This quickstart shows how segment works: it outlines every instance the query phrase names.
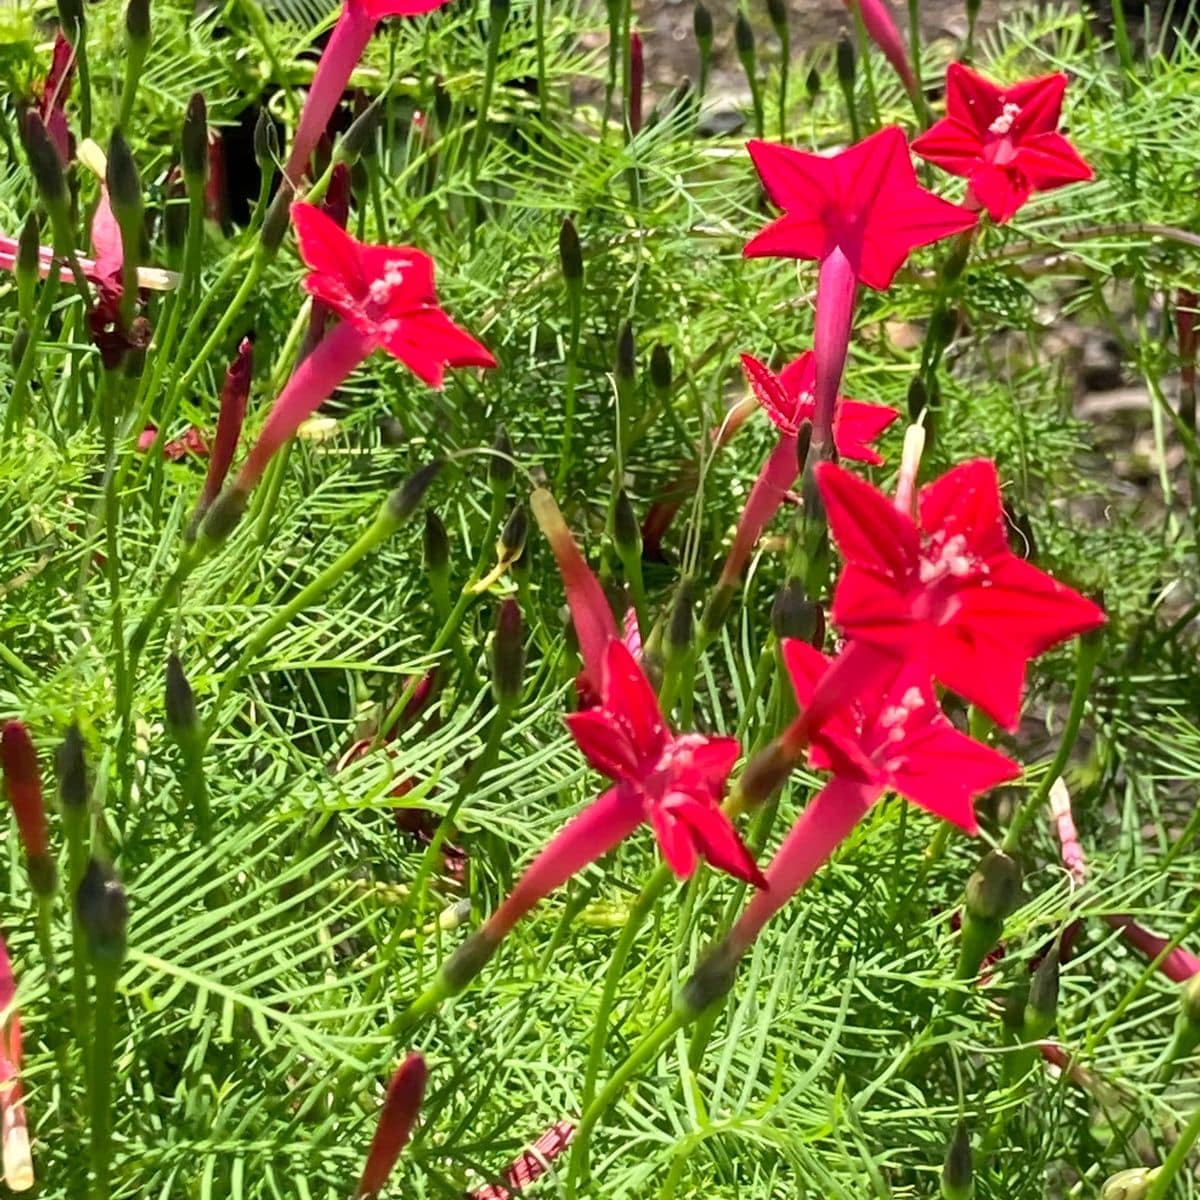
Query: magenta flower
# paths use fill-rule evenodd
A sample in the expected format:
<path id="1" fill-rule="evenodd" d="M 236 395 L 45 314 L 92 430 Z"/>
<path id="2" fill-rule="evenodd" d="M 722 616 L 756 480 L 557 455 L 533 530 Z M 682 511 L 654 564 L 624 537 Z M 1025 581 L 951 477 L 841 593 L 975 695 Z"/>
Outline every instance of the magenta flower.
<path id="1" fill-rule="evenodd" d="M 814 337 L 816 365 L 813 443 L 822 458 L 832 449 L 835 408 L 851 331 L 857 283 L 879 290 L 887 289 L 911 250 L 973 227 L 977 215 L 941 199 L 918 185 L 904 134 L 898 127 L 888 127 L 830 158 L 755 139 L 747 145 L 770 201 L 785 212 L 746 244 L 743 255 L 811 259 L 819 262 Z"/>
<path id="2" fill-rule="evenodd" d="M 298 183 L 306 169 L 310 158 L 345 90 L 355 67 L 359 62 L 379 22 L 389 17 L 417 15 L 439 8 L 447 0 L 344 0 L 343 6 L 319 62 L 300 117 L 285 173 L 293 183 Z"/>
<path id="3" fill-rule="evenodd" d="M 22 1060 L 22 1032 L 19 1012 L 16 1001 L 16 984 L 4 939 L 0 935 L 0 1157 L 5 1185 L 14 1192 L 30 1190 L 35 1182 L 20 1075 Z"/>
<path id="4" fill-rule="evenodd" d="M 272 456 L 332 392 L 376 349 L 384 349 L 432 387 L 441 388 L 446 367 L 495 367 L 496 361 L 485 347 L 451 321 L 438 304 L 434 284 L 434 265 L 429 256 L 411 246 L 386 247 L 361 243 L 313 206 L 298 202 L 291 209 L 302 258 L 310 269 L 303 283 L 307 291 L 334 311 L 342 320 L 298 367 L 274 403 L 257 441 L 237 477 L 233 488 L 244 496 L 252 490 Z"/>
<path id="5" fill-rule="evenodd" d="M 1071 183 L 1093 179 L 1093 171 L 1058 129 L 1067 77 L 1060 72 L 1001 88 L 958 62 L 949 64 L 946 77 L 946 116 L 913 141 L 913 150 L 928 161 L 968 180 L 968 202 L 984 208 L 995 222 L 1009 221 L 1034 192 L 1046 191 Z"/>
<path id="6" fill-rule="evenodd" d="M 832 619 L 845 635 L 911 663 L 922 663 L 929 673 L 1011 730 L 1017 725 L 1027 661 L 1066 639 L 1103 626 L 1106 617 L 1096 605 L 1011 552 L 1007 543 L 995 464 L 977 459 L 955 468 L 919 491 L 917 520 L 902 512 L 877 490 L 834 464 L 820 465 L 817 478 L 832 535 L 846 563 L 833 596 Z"/>
<path id="7" fill-rule="evenodd" d="M 972 834 L 977 832 L 973 798 L 1022 773 L 1018 764 L 955 729 L 939 708 L 927 675 L 919 666 L 902 666 L 886 686 L 861 693 L 856 701 L 828 719 L 812 737 L 809 759 L 814 769 L 833 769 L 834 779 L 815 797 L 785 839 L 765 873 L 767 888 L 752 899 L 729 937 L 740 954 L 772 916 L 808 881 L 882 794 L 892 790 Z M 833 662 L 807 643 L 787 638 L 783 644 L 785 663 L 801 708 L 807 708 Z"/>
<path id="8" fill-rule="evenodd" d="M 575 1130 L 574 1124 L 568 1120 L 560 1120 L 554 1124 L 512 1162 L 505 1172 L 505 1187 L 498 1184 L 488 1184 L 470 1193 L 468 1200 L 510 1200 L 512 1192 L 524 1190 L 546 1174 L 554 1160 L 560 1156 L 570 1144 Z"/>
<path id="9" fill-rule="evenodd" d="M 66 118 L 65 105 L 70 93 L 75 64 L 74 50 L 61 31 L 56 34 L 53 46 L 51 64 L 44 84 L 42 88 L 38 110 L 52 142 L 64 167 L 68 165 L 73 155 L 73 141 Z"/>
<path id="10" fill-rule="evenodd" d="M 772 519 L 801 471 L 798 459 L 800 426 L 814 419 L 816 366 L 813 353 L 807 350 L 776 375 L 750 354 L 741 355 L 742 365 L 755 396 L 782 436 L 764 463 L 746 501 L 733 542 L 721 574 L 720 586 L 735 585 L 765 525 Z M 868 446 L 900 414 L 888 406 L 868 404 L 841 397 L 835 409 L 833 432 L 835 446 L 840 457 L 879 466 L 884 459 Z"/>
<path id="11" fill-rule="evenodd" d="M 388 1088 L 363 1172 L 354 1195 L 356 1200 L 373 1200 L 383 1188 L 401 1151 L 410 1139 L 419 1111 L 426 1087 L 428 1072 L 423 1056 L 415 1052 L 409 1054 L 395 1072 Z"/>

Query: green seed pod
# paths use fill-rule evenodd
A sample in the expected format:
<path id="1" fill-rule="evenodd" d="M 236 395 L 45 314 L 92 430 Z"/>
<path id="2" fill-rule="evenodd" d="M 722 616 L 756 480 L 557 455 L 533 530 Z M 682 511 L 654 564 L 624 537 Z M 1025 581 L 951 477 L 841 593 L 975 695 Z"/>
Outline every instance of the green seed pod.
<path id="1" fill-rule="evenodd" d="M 339 140 L 333 154 L 334 161 L 352 164 L 367 154 L 369 147 L 373 149 L 383 98 L 382 95 L 366 108 L 352 123 Z"/>
<path id="2" fill-rule="evenodd" d="M 1026 1041 L 1036 1041 L 1046 1036 L 1054 1027 L 1058 1007 L 1060 954 L 1057 942 L 1043 957 L 1032 977 L 1024 1017 L 1024 1036 Z"/>
<path id="3" fill-rule="evenodd" d="M 139 227 L 141 223 L 143 203 L 140 176 L 129 145 L 120 129 L 115 128 L 110 139 L 107 161 L 106 180 L 113 213 L 122 229 Z"/>
<path id="4" fill-rule="evenodd" d="M 409 476 L 401 485 L 390 494 L 386 502 L 390 517 L 399 524 L 407 521 L 422 502 L 428 490 L 445 465 L 445 460 L 439 458 L 427 463 Z"/>
<path id="5" fill-rule="evenodd" d="M 69 201 L 69 193 L 61 161 L 40 115 L 35 110 L 28 110 L 20 122 L 20 130 L 25 151 L 40 199 L 49 212 L 64 214 Z"/>
<path id="6" fill-rule="evenodd" d="M 181 146 L 182 169 L 190 190 L 197 186 L 203 188 L 208 172 L 208 130 L 206 102 L 202 93 L 196 92 L 190 97 L 186 110 L 182 129 Z"/>
<path id="7" fill-rule="evenodd" d="M 632 323 L 628 320 L 624 320 L 621 325 L 618 334 L 615 361 L 615 373 L 618 381 L 632 381 L 636 373 L 636 343 Z"/>
<path id="8" fill-rule="evenodd" d="M 740 11 L 736 14 L 735 23 L 735 50 L 745 66 L 747 61 L 752 65 L 755 60 L 755 38 L 752 26 L 744 13 Z M 748 74 L 752 71 L 752 66 L 747 68 Z"/>
<path id="9" fill-rule="evenodd" d="M 515 476 L 514 448 L 505 426 L 501 424 L 497 428 L 492 444 L 492 453 L 488 459 L 488 471 L 489 483 L 494 492 L 506 493 Z"/>
<path id="10" fill-rule="evenodd" d="M 498 705 L 513 705 L 520 698 L 524 669 L 524 653 L 521 612 L 517 601 L 510 597 L 502 601 L 497 611 L 495 630 L 492 643 L 491 660 L 493 694 Z"/>
<path id="11" fill-rule="evenodd" d="M 276 192 L 268 208 L 260 233 L 260 252 L 272 258 L 278 250 L 289 227 L 291 206 L 295 195 L 294 185 L 285 177 L 280 182 Z"/>
<path id="12" fill-rule="evenodd" d="M 88 791 L 84 740 L 78 723 L 73 723 L 66 728 L 62 742 L 56 751 L 56 768 L 59 784 L 59 799 L 65 811 L 80 811 L 87 805 Z"/>
<path id="13" fill-rule="evenodd" d="M 450 552 L 447 530 L 440 516 L 432 508 L 426 508 L 425 513 L 425 521 L 422 541 L 424 569 L 431 575 L 443 575 L 448 572 Z"/>
<path id="14" fill-rule="evenodd" d="M 75 910 L 83 931 L 89 955 L 94 963 L 111 967 L 120 963 L 125 958 L 128 907 L 124 888 L 112 867 L 93 856 L 89 861 L 75 897 Z"/>
<path id="15" fill-rule="evenodd" d="M 844 29 L 839 36 L 836 49 L 836 69 L 838 80 L 843 89 L 849 89 L 853 87 L 856 68 L 856 54 L 853 42 Z"/>
<path id="16" fill-rule="evenodd" d="M 661 343 L 657 343 L 652 350 L 650 361 L 650 377 L 655 391 L 661 395 L 669 392 L 672 385 L 672 366 L 669 348 Z"/>
<path id="17" fill-rule="evenodd" d="M 992 850 L 985 855 L 967 882 L 965 903 L 967 912 L 979 919 L 1003 921 L 1014 911 L 1018 903 L 1021 883 L 1021 871 L 1015 860 L 1001 850 Z"/>
<path id="18" fill-rule="evenodd" d="M 674 1004 L 677 1011 L 690 1018 L 699 1016 L 728 993 L 734 982 L 739 957 L 727 941 L 722 941 L 707 952 L 681 990 Z"/>
<path id="19" fill-rule="evenodd" d="M 190 749 L 200 733 L 200 727 L 194 694 L 178 655 L 173 653 L 168 657 L 165 675 L 165 704 L 166 726 L 172 737 L 181 748 Z"/>
<path id="20" fill-rule="evenodd" d="M 613 540 L 623 559 L 640 557 L 642 545 L 640 529 L 631 503 L 625 489 L 619 489 L 613 509 Z"/>
<path id="21" fill-rule="evenodd" d="M 973 1157 L 969 1134 L 964 1121 L 960 1120 L 949 1143 L 943 1165 L 941 1180 L 941 1194 L 944 1200 L 970 1200 L 974 1193 L 973 1176 Z"/>
<path id="22" fill-rule="evenodd" d="M 144 56 L 149 46 L 151 34 L 150 9 L 150 0 L 128 0 L 125 16 L 125 25 L 126 39 L 131 51 Z"/>

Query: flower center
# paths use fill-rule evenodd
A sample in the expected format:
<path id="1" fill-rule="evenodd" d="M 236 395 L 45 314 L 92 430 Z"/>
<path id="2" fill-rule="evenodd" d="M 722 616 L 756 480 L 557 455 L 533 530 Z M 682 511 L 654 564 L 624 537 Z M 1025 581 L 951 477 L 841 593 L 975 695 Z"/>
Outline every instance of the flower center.
<path id="1" fill-rule="evenodd" d="M 988 132 L 998 137 L 1007 136 L 1021 110 L 1020 106 L 1012 102 L 1008 102 L 1003 105 L 1001 112 L 988 127 Z"/>
<path id="2" fill-rule="evenodd" d="M 943 533 L 938 533 L 924 546 L 918 570 L 920 582 L 927 587 L 947 580 L 961 583 L 988 575 L 988 565 L 970 552 L 965 535 L 958 534 L 948 537 Z"/>
<path id="3" fill-rule="evenodd" d="M 385 310 L 389 305 L 393 296 L 405 284 L 405 268 L 410 264 L 407 258 L 394 258 L 387 262 L 383 275 L 371 281 L 368 287 L 369 298 L 372 304 Z"/>
<path id="4" fill-rule="evenodd" d="M 878 719 L 878 724 L 885 732 L 885 744 L 895 744 L 903 741 L 906 735 L 906 725 L 910 717 L 924 707 L 925 701 L 919 688 L 911 685 L 902 695 L 897 702 L 883 709 Z"/>

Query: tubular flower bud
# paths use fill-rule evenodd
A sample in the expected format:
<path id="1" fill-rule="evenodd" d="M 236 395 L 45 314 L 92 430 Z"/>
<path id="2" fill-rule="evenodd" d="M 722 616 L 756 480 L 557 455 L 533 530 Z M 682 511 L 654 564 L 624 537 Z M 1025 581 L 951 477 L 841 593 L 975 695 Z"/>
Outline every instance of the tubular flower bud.
<path id="1" fill-rule="evenodd" d="M 5 787 L 17 824 L 29 871 L 31 884 L 36 894 L 44 896 L 53 892 L 56 882 L 55 867 L 49 851 L 48 830 L 36 752 L 26 727 L 22 722 L 14 720 L 6 723 L 0 736 L 0 761 Z"/>
<path id="2" fill-rule="evenodd" d="M 772 629 L 778 639 L 794 638 L 818 647 L 823 643 L 825 630 L 824 615 L 822 608 L 808 599 L 802 581 L 796 578 L 790 578 L 777 594 L 773 603 L 771 613 Z"/>
<path id="3" fill-rule="evenodd" d="M 652 384 L 656 392 L 662 395 L 669 391 L 672 385 L 672 363 L 669 349 L 664 343 L 657 343 L 653 348 L 650 360 L 650 375 Z"/>
<path id="4" fill-rule="evenodd" d="M 235 455 L 244 422 L 253 372 L 253 344 L 249 338 L 242 338 L 235 358 L 228 368 L 221 394 L 217 426 L 205 481 L 200 498 L 191 519 L 192 533 L 220 493 Z"/>
<path id="5" fill-rule="evenodd" d="M 289 226 L 291 207 L 295 194 L 294 186 L 285 177 L 281 182 L 267 210 L 260 233 L 260 249 L 263 254 L 273 257 L 281 244 Z"/>
<path id="6" fill-rule="evenodd" d="M 59 781 L 59 796 L 64 809 L 78 811 L 86 805 L 88 797 L 84 740 L 78 723 L 72 723 L 66 730 L 56 754 L 56 768 Z"/>
<path id="7" fill-rule="evenodd" d="M 445 576 L 448 571 L 450 549 L 447 531 L 443 521 L 434 509 L 427 508 L 425 512 L 425 522 L 422 541 L 424 568 L 432 576 Z"/>
<path id="8" fill-rule="evenodd" d="M 1002 851 L 994 850 L 986 854 L 966 884 L 966 910 L 971 915 L 984 921 L 1002 921 L 1010 915 L 1018 903 L 1021 880 L 1021 873 L 1016 861 Z"/>
<path id="9" fill-rule="evenodd" d="M 514 448 L 505 426 L 501 425 L 498 428 L 492 444 L 488 470 L 489 482 L 494 491 L 504 492 L 510 486 L 515 475 Z"/>
<path id="10" fill-rule="evenodd" d="M 207 109 L 203 93 L 197 92 L 191 96 L 186 109 L 181 138 L 181 156 L 184 175 L 190 187 L 197 184 L 202 188 L 207 178 L 209 162 Z"/>
<path id="11" fill-rule="evenodd" d="M 129 0 L 125 15 L 125 27 L 127 42 L 132 49 L 144 55 L 149 45 L 151 34 L 150 9 L 150 0 Z"/>
<path id="12" fill-rule="evenodd" d="M 839 82 L 844 89 L 849 89 L 853 87 L 856 67 L 856 55 L 853 43 L 844 29 L 839 36 L 836 48 L 836 71 Z"/>
<path id="13" fill-rule="evenodd" d="M 941 1178 L 941 1194 L 944 1200 L 970 1200 L 974 1193 L 973 1178 L 973 1159 L 970 1138 L 965 1122 L 960 1120 L 950 1141 L 944 1161 Z"/>
<path id="14" fill-rule="evenodd" d="M 69 201 L 67 185 L 61 160 L 40 115 L 30 109 L 20 123 L 23 144 L 40 198 L 48 211 L 52 213 L 63 213 Z"/>
<path id="15" fill-rule="evenodd" d="M 569 287 L 577 287 L 582 281 L 584 270 L 581 245 L 576 226 L 569 216 L 562 221 L 559 233 L 559 251 L 562 274 Z"/>
<path id="16" fill-rule="evenodd" d="M 200 729 L 194 694 L 177 654 L 171 654 L 167 661 L 165 676 L 165 703 L 166 725 L 176 743 L 186 749 L 193 745 Z"/>
<path id="17" fill-rule="evenodd" d="M 256 162 L 263 173 L 273 172 L 279 153 L 278 133 L 274 122 L 267 108 L 262 106 L 259 111 L 253 135 L 253 148 Z"/>
<path id="18" fill-rule="evenodd" d="M 513 705 L 520 698 L 524 668 L 524 653 L 521 612 L 516 600 L 510 597 L 502 601 L 497 611 L 496 623 L 492 646 L 492 679 L 494 696 L 499 705 Z"/>
<path id="19" fill-rule="evenodd" d="M 618 382 L 634 380 L 636 370 L 636 343 L 632 324 L 628 319 L 621 323 L 618 335 L 615 362 L 615 372 Z"/>
<path id="20" fill-rule="evenodd" d="M 435 459 L 420 468 L 406 479 L 402 485 L 391 493 L 387 502 L 390 514 L 397 523 L 402 523 L 408 520 L 422 502 L 428 490 L 445 465 L 445 459 Z"/>
<path id="21" fill-rule="evenodd" d="M 126 895 L 120 880 L 111 866 L 92 856 L 89 862 L 75 897 L 75 909 L 84 933 L 89 954 L 94 963 L 113 967 L 125 958 L 128 911 Z"/>
<path id="22" fill-rule="evenodd" d="M 495 567 L 475 585 L 472 591 L 477 594 L 484 592 L 502 577 L 506 570 L 520 558 L 525 548 L 529 525 L 527 511 L 523 505 L 517 505 L 510 514 L 503 527 L 496 544 L 497 562 Z"/>
<path id="23" fill-rule="evenodd" d="M 19 238 L 14 268 L 18 287 L 19 305 L 22 316 L 28 319 L 33 311 L 35 285 L 39 276 L 41 265 L 39 228 L 35 214 L 31 213 L 25 221 Z"/>
<path id="24" fill-rule="evenodd" d="M 356 117 L 338 143 L 334 151 L 334 162 L 352 164 L 368 153 L 369 147 L 373 146 L 382 100 L 382 98 L 375 101 Z"/>
<path id="25" fill-rule="evenodd" d="M 681 655 L 691 647 L 694 637 L 695 620 L 694 615 L 694 591 L 692 581 L 686 578 L 680 584 L 674 599 L 667 630 L 667 641 L 666 646 L 668 657 Z"/>
<path id="26" fill-rule="evenodd" d="M 1032 978 L 1024 1015 L 1024 1035 L 1026 1040 L 1032 1041 L 1042 1039 L 1053 1029 L 1057 1013 L 1059 986 L 1060 952 L 1056 943 L 1043 957 Z"/>
<path id="27" fill-rule="evenodd" d="M 622 488 L 618 492 L 613 511 L 613 540 L 623 558 L 632 558 L 640 555 L 642 543 L 640 530 L 633 508 L 626 491 Z"/>
<path id="28" fill-rule="evenodd" d="M 4 1182 L 13 1192 L 23 1192 L 33 1187 L 35 1181 L 20 1078 L 22 1054 L 22 1031 L 16 1000 L 16 986 L 10 960 L 2 938 L 0 938 L 0 1157 L 2 1161 Z"/>
<path id="29" fill-rule="evenodd" d="M 410 1139 L 425 1091 L 428 1073 L 424 1058 L 416 1052 L 410 1054 L 396 1070 L 389 1085 L 381 1111 L 378 1125 L 370 1147 L 366 1163 L 355 1193 L 356 1200 L 372 1200 L 382 1189 L 400 1153 Z"/>

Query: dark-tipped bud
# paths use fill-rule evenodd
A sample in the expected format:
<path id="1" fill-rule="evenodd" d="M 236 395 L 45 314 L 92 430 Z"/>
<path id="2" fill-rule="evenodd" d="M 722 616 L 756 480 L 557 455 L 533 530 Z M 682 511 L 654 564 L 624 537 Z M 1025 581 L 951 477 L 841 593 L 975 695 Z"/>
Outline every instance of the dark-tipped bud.
<path id="1" fill-rule="evenodd" d="M 515 476 L 515 449 L 505 426 L 500 424 L 497 429 L 491 448 L 492 452 L 488 460 L 488 473 L 489 483 L 494 491 L 507 491 Z"/>
<path id="2" fill-rule="evenodd" d="M 506 21 L 511 9 L 511 0 L 489 0 L 489 11 L 494 21 L 502 22 Z"/>
<path id="3" fill-rule="evenodd" d="M 40 199 L 49 212 L 62 211 L 68 203 L 68 190 L 61 160 L 40 115 L 35 110 L 28 110 L 20 122 L 23 144 Z"/>
<path id="4" fill-rule="evenodd" d="M 1059 989 L 1060 955 L 1058 944 L 1054 944 L 1043 956 L 1032 977 L 1024 1018 L 1024 1034 L 1027 1041 L 1041 1039 L 1053 1029 L 1057 1013 Z"/>
<path id="5" fill-rule="evenodd" d="M 383 100 L 381 96 L 356 117 L 338 143 L 334 152 L 334 161 L 352 164 L 360 158 L 368 154 L 368 148 L 373 148 L 381 108 Z"/>
<path id="6" fill-rule="evenodd" d="M 439 129 L 444 132 L 448 129 L 453 115 L 453 99 L 450 93 L 446 88 L 441 78 L 436 77 L 433 84 L 434 112 Z"/>
<path id="7" fill-rule="evenodd" d="M 278 188 L 267 210 L 260 233 L 260 250 L 268 256 L 273 256 L 278 250 L 289 227 L 291 205 L 295 195 L 294 185 L 285 177 L 280 180 Z"/>
<path id="8" fill-rule="evenodd" d="M 983 921 L 1003 921 L 1012 913 L 1018 904 L 1021 881 L 1020 867 L 1014 859 L 1000 850 L 992 850 L 986 854 L 968 880 L 966 887 L 966 909 L 969 914 Z"/>
<path id="9" fill-rule="evenodd" d="M 274 171 L 279 155 L 278 132 L 274 121 L 267 108 L 264 106 L 259 109 L 253 136 L 254 157 L 261 171 L 266 174 Z"/>
<path id="10" fill-rule="evenodd" d="M 125 890 L 111 865 L 91 857 L 75 897 L 75 910 L 84 934 L 89 954 L 94 963 L 112 967 L 119 964 L 125 956 L 128 909 Z"/>
<path id="11" fill-rule="evenodd" d="M 782 39 L 786 38 L 788 29 L 787 18 L 787 5 L 786 0 L 767 0 L 767 10 L 772 25 L 778 36 Z"/>
<path id="12" fill-rule="evenodd" d="M 186 110 L 182 129 L 181 146 L 181 158 L 184 175 L 190 187 L 195 183 L 202 187 L 207 176 L 209 159 L 207 109 L 203 93 L 197 92 L 190 97 Z"/>
<path id="13" fill-rule="evenodd" d="M 907 392 L 907 405 L 910 422 L 916 422 L 927 407 L 929 398 L 923 377 L 919 374 L 914 376 L 910 382 Z"/>
<path id="14" fill-rule="evenodd" d="M 847 32 L 843 30 L 839 36 L 836 49 L 836 69 L 839 82 L 843 88 L 850 89 L 853 85 L 856 66 L 856 55 L 853 43 Z"/>
<path id="15" fill-rule="evenodd" d="M 40 233 L 36 215 L 31 212 L 24 223 L 18 241 L 17 254 L 14 268 L 18 286 L 19 306 L 22 314 L 28 318 L 32 313 L 36 284 L 40 271 Z"/>
<path id="16" fill-rule="evenodd" d="M 702 53 L 706 54 L 711 51 L 714 37 L 714 25 L 710 10 L 701 2 L 697 0 L 693 12 L 693 27 L 695 36 Z"/>
<path id="17" fill-rule="evenodd" d="M 815 100 L 822 90 L 822 81 L 820 72 L 815 65 L 809 71 L 806 77 L 805 84 L 806 91 L 810 101 Z"/>
<path id="18" fill-rule="evenodd" d="M 411 1053 L 395 1072 L 388 1088 L 363 1172 L 355 1192 L 355 1200 L 367 1200 L 376 1196 L 383 1189 L 399 1155 L 410 1139 L 424 1095 L 427 1079 L 427 1067 L 420 1053 Z"/>
<path id="19" fill-rule="evenodd" d="M 115 128 L 110 139 L 107 161 L 106 180 L 113 213 L 123 230 L 130 226 L 137 226 L 142 220 L 142 190 L 140 176 L 129 145 L 120 129 Z"/>
<path id="20" fill-rule="evenodd" d="M 149 44 L 151 33 L 150 10 L 150 0 L 128 0 L 125 16 L 125 27 L 127 40 L 132 47 L 144 53 Z"/>
<path id="21" fill-rule="evenodd" d="M 442 575 L 448 571 L 450 552 L 447 530 L 440 516 L 432 508 L 426 508 L 425 513 L 425 521 L 422 542 L 424 567 L 429 574 Z"/>
<path id="22" fill-rule="evenodd" d="M 205 516 L 201 527 L 204 538 L 213 545 L 221 544 L 229 535 L 239 522 L 244 514 L 248 499 L 248 494 L 235 486 L 227 486 L 214 501 Z"/>
<path id="23" fill-rule="evenodd" d="M 949 345 L 957 329 L 958 323 L 958 316 L 955 310 L 947 305 L 937 307 L 931 316 L 926 336 L 926 341 L 939 349 Z"/>
<path id="24" fill-rule="evenodd" d="M 657 343 L 653 348 L 650 360 L 650 375 L 653 386 L 656 392 L 663 393 L 668 392 L 672 385 L 672 366 L 669 348 L 665 344 Z"/>
<path id="25" fill-rule="evenodd" d="M 633 507 L 626 492 L 623 488 L 618 491 L 613 510 L 613 540 L 623 560 L 640 557 L 642 542 L 640 530 Z"/>
<path id="26" fill-rule="evenodd" d="M 666 650 L 669 656 L 681 654 L 691 647 L 694 637 L 695 618 L 694 613 L 694 597 L 692 580 L 684 578 L 679 585 L 674 598 L 667 628 Z"/>
<path id="27" fill-rule="evenodd" d="M 973 1157 L 969 1134 L 965 1122 L 960 1120 L 948 1145 L 941 1176 L 941 1194 L 944 1200 L 970 1200 L 974 1193 L 973 1178 Z"/>
<path id="28" fill-rule="evenodd" d="M 681 990 L 675 1004 L 676 1010 L 690 1018 L 698 1017 L 728 993 L 734 982 L 739 956 L 727 941 L 722 941 L 707 952 Z"/>
<path id="29" fill-rule="evenodd" d="M 66 728 L 63 739 L 56 752 L 56 770 L 58 778 L 60 801 L 65 811 L 80 811 L 87 805 L 88 797 L 85 745 L 82 733 L 77 723 L 73 723 Z"/>
<path id="30" fill-rule="evenodd" d="M 517 601 L 511 597 L 502 601 L 498 608 L 492 646 L 491 660 L 493 693 L 498 705 L 512 705 L 520 698 L 524 669 L 524 653 L 521 612 Z"/>
<path id="31" fill-rule="evenodd" d="M 69 41 L 73 42 L 81 36 L 85 25 L 85 17 L 83 0 L 58 0 L 57 6 L 59 21 Z"/>
<path id="32" fill-rule="evenodd" d="M 461 945 L 445 959 L 440 971 L 440 982 L 447 995 L 454 995 L 461 991 L 483 968 L 494 954 L 499 943 L 485 926 L 467 937 Z"/>
<path id="33" fill-rule="evenodd" d="M 818 647 L 823 643 L 825 626 L 823 609 L 808 599 L 802 581 L 791 577 L 777 593 L 772 606 L 771 615 L 772 629 L 778 639 L 789 638 L 797 639 Z"/>
<path id="34" fill-rule="evenodd" d="M 753 61 L 755 54 L 755 38 L 753 29 L 745 13 L 739 10 L 735 20 L 735 48 L 738 55 L 743 61 Z"/>
<path id="35" fill-rule="evenodd" d="M 564 218 L 560 227 L 558 240 L 561 270 L 565 280 L 571 285 L 582 280 L 584 270 L 581 245 L 576 226 L 569 216 Z"/>
<path id="36" fill-rule="evenodd" d="M 498 556 L 501 562 L 508 563 L 519 557 L 525 548 L 529 526 L 528 513 L 524 505 L 518 504 L 512 510 L 501 531 L 497 544 Z"/>
<path id="37" fill-rule="evenodd" d="M 615 373 L 618 380 L 630 381 L 634 378 L 636 370 L 636 343 L 632 323 L 628 320 L 624 320 L 621 325 L 618 334 L 615 361 Z"/>
<path id="38" fill-rule="evenodd" d="M 421 504 L 428 490 L 445 465 L 445 459 L 435 459 L 420 468 L 408 477 L 401 485 L 390 494 L 386 502 L 388 512 L 392 520 L 398 523 L 406 522 Z"/>
<path id="39" fill-rule="evenodd" d="M 728 583 L 719 583 L 708 599 L 702 615 L 702 627 L 707 637 L 712 637 L 721 629 L 729 613 L 736 594 L 736 585 Z"/>
<path id="40" fill-rule="evenodd" d="M 1019 980 L 1006 990 L 1001 1011 L 1001 1021 L 1006 1031 L 1015 1039 L 1022 1037 L 1029 990 L 1023 979 Z"/>
<path id="41" fill-rule="evenodd" d="M 165 706 L 166 726 L 172 737 L 180 747 L 191 748 L 200 730 L 194 694 L 178 655 L 173 653 L 168 657 L 165 674 Z"/>
<path id="42" fill-rule="evenodd" d="M 20 365 L 29 346 L 31 334 L 29 325 L 25 320 L 21 320 L 10 345 L 9 357 L 14 374 L 19 370 Z"/>

